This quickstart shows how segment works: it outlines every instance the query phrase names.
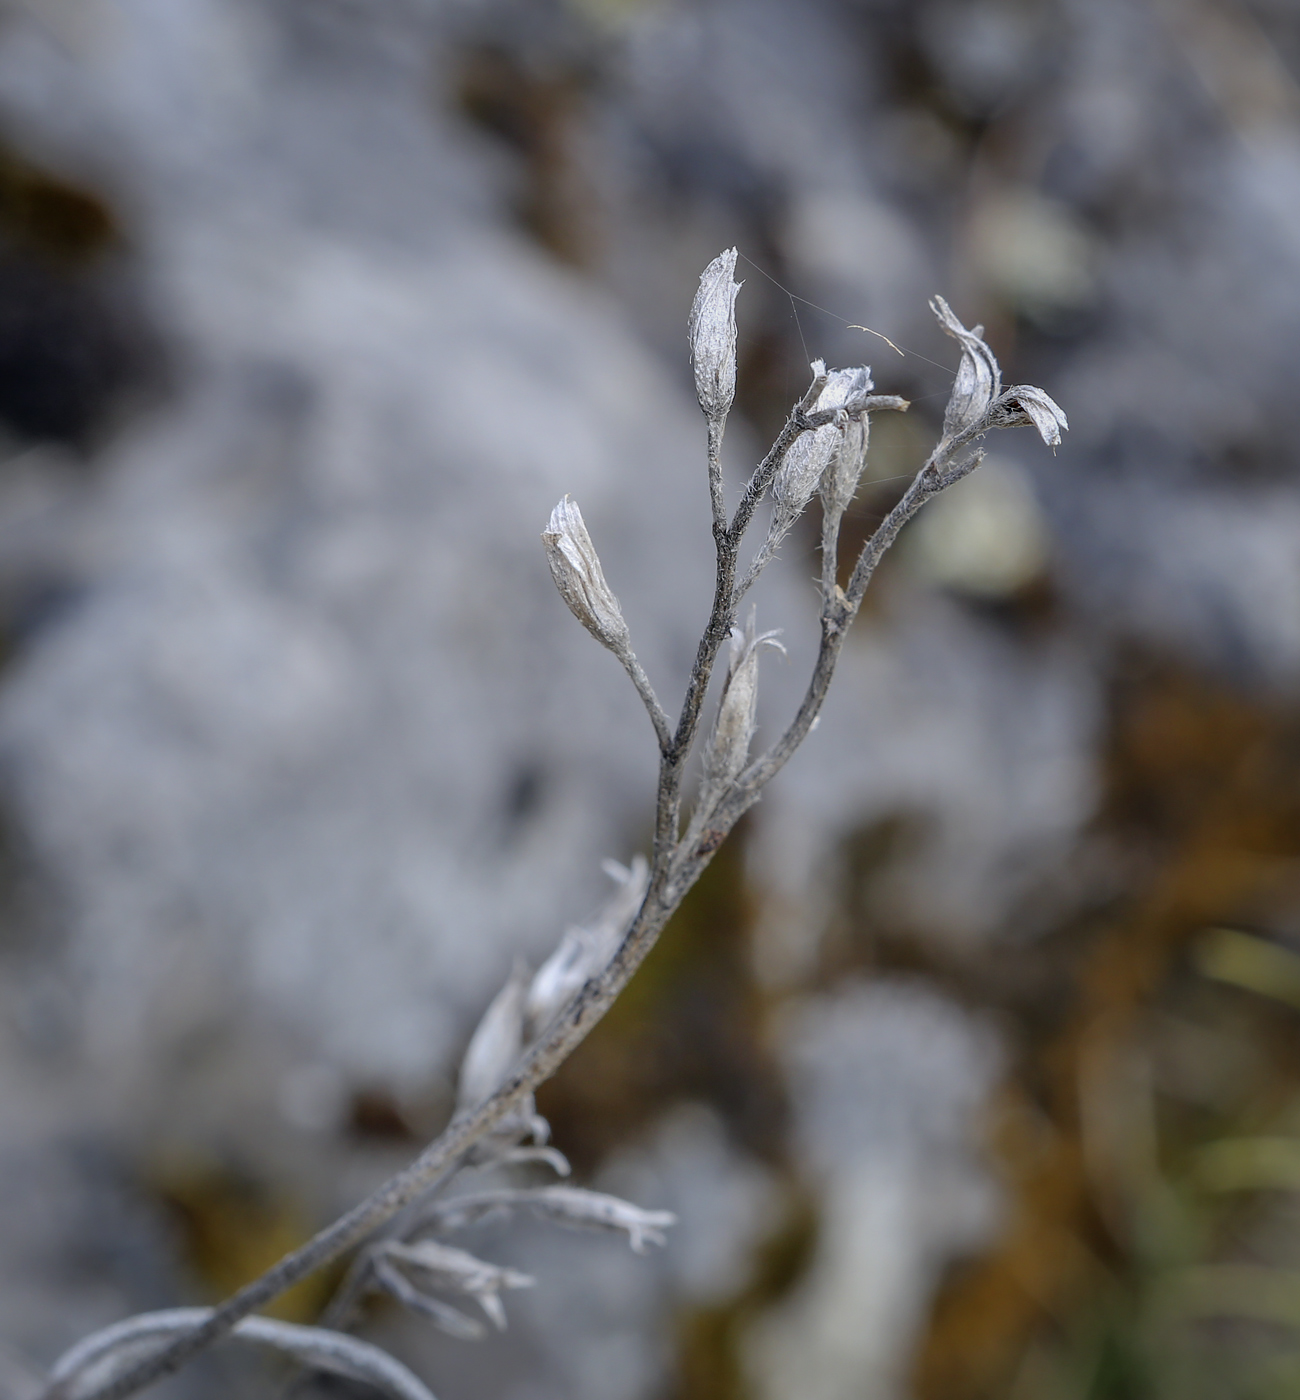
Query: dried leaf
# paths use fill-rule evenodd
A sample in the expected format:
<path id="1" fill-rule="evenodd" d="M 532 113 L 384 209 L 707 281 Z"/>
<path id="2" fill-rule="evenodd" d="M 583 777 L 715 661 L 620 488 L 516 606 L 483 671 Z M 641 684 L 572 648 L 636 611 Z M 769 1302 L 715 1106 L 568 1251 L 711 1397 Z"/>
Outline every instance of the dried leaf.
<path id="1" fill-rule="evenodd" d="M 486 1010 L 468 1045 L 460 1069 L 457 1098 L 457 1107 L 464 1108 L 481 1103 L 494 1092 L 517 1059 L 523 1047 L 524 1011 L 527 982 L 526 968 L 517 963 L 507 982 Z"/>
<path id="2" fill-rule="evenodd" d="M 676 1217 L 668 1211 L 648 1211 L 613 1196 L 572 1187 L 554 1186 L 542 1188 L 494 1191 L 469 1195 L 436 1204 L 424 1212 L 417 1228 L 441 1231 L 459 1229 L 504 1212 L 527 1209 L 547 1220 L 570 1226 L 614 1231 L 627 1234 L 632 1248 L 638 1253 L 643 1252 L 647 1243 L 666 1244 L 663 1231 L 676 1223 Z"/>
<path id="3" fill-rule="evenodd" d="M 505 1330 L 506 1318 L 499 1296 L 501 1290 L 535 1286 L 535 1278 L 516 1270 L 484 1261 L 469 1253 L 431 1240 L 424 1240 L 411 1244 L 390 1241 L 379 1248 L 378 1255 L 389 1262 L 422 1275 L 433 1288 L 458 1292 L 474 1297 L 498 1330 Z"/>
<path id="4" fill-rule="evenodd" d="M 415 1286 L 391 1264 L 379 1258 L 373 1265 L 374 1278 L 377 1283 L 405 1306 L 427 1318 L 443 1331 L 462 1340 L 481 1341 L 487 1334 L 487 1329 L 479 1322 L 446 1303 L 432 1297 Z"/>
<path id="5" fill-rule="evenodd" d="M 361 1381 L 393 1400 L 435 1400 L 423 1383 L 401 1363 L 376 1346 L 330 1329 L 301 1326 L 259 1317 L 245 1317 L 234 1326 L 233 1338 L 277 1349 L 314 1368 Z M 51 1370 L 50 1380 L 73 1399 L 95 1386 L 105 1385 L 164 1341 L 193 1330 L 211 1319 L 210 1308 L 179 1308 L 137 1315 L 88 1336 L 60 1357 Z"/>
<path id="6" fill-rule="evenodd" d="M 620 887 L 590 922 L 567 930 L 556 950 L 542 965 L 534 976 L 527 998 L 527 1017 L 532 1033 L 539 1033 L 586 981 L 607 965 L 643 902 L 649 881 L 649 868 L 644 856 L 634 856 L 630 869 L 607 861 L 604 868 Z"/>

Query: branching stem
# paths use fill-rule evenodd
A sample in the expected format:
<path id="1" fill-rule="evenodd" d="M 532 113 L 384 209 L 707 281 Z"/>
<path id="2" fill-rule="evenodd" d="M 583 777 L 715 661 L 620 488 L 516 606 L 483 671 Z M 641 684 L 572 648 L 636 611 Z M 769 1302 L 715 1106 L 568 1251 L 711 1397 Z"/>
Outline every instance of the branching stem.
<path id="1" fill-rule="evenodd" d="M 564 1061 L 609 1009 L 651 950 L 666 923 L 735 824 L 807 736 L 819 714 L 847 632 L 878 563 L 905 524 L 929 498 L 973 469 L 980 457 L 973 445 L 991 423 L 986 413 L 944 439 L 861 550 L 846 590 L 836 583 L 840 512 L 827 512 L 823 527 L 821 638 L 813 672 L 796 716 L 775 744 L 705 808 L 696 811 L 684 841 L 679 835 L 683 773 L 698 731 L 704 700 L 720 648 L 732 630 L 739 594 L 736 585 L 737 552 L 758 505 L 798 435 L 832 421 L 837 410 L 813 412 L 827 377 L 818 373 L 749 480 L 729 526 L 726 519 L 720 459 L 722 422 L 709 420 L 709 484 L 716 563 L 714 596 L 675 730 L 630 649 L 621 658 L 654 724 L 660 750 L 654 853 L 646 896 L 611 960 L 579 990 L 531 1044 L 493 1093 L 482 1103 L 458 1112 L 440 1136 L 374 1193 L 213 1310 L 186 1314 L 180 1333 L 98 1386 L 78 1387 L 75 1367 L 57 1367 L 43 1400 L 122 1400 L 175 1370 L 302 1279 L 346 1253 L 439 1186 L 462 1165 L 473 1146 L 511 1116 Z M 357 1261 L 328 1317 L 342 1323 L 364 1279 L 365 1263 Z M 844 408 L 865 412 L 874 401 L 863 401 Z M 891 398 L 880 406 L 904 406 Z"/>

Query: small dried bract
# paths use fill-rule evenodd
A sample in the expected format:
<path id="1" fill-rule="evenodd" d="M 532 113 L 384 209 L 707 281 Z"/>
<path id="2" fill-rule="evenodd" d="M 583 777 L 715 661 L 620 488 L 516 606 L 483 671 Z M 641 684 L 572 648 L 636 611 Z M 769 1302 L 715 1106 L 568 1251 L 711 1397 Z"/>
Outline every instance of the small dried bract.
<path id="1" fill-rule="evenodd" d="M 738 251 L 734 247 L 720 254 L 706 268 L 701 276 L 688 321 L 688 335 L 697 395 L 701 407 L 710 420 L 721 423 L 729 411 L 735 394 L 737 371 L 737 333 L 735 317 L 735 299 L 741 285 L 733 280 Z"/>
<path id="2" fill-rule="evenodd" d="M 622 659 L 630 653 L 630 637 L 617 600 L 608 586 L 597 554 L 577 504 L 566 495 L 552 511 L 548 528 L 542 535 L 549 567 L 559 592 L 574 615 L 593 636 Z"/>

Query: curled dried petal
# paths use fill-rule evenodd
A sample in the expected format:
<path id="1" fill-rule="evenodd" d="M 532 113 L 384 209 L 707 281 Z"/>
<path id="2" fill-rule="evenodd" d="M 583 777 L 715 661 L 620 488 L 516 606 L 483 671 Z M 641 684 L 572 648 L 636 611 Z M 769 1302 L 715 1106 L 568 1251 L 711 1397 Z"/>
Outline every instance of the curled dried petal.
<path id="1" fill-rule="evenodd" d="M 597 554 L 577 504 L 566 495 L 553 510 L 547 530 L 542 535 L 549 567 L 559 592 L 575 616 L 602 644 L 621 657 L 630 652 L 630 637 L 617 600 L 608 586 Z"/>
<path id="2" fill-rule="evenodd" d="M 734 247 L 718 255 L 702 273 L 688 321 L 688 335 L 698 400 L 705 415 L 718 422 L 726 417 L 734 397 L 737 371 L 737 335 L 734 305 L 741 284 L 733 281 L 738 251 Z"/>
<path id="3" fill-rule="evenodd" d="M 992 426 L 1001 427 L 1032 425 L 1037 429 L 1045 444 L 1055 447 L 1061 443 L 1061 430 L 1068 430 L 1068 422 L 1065 413 L 1041 388 L 1020 384 L 1005 391 L 994 404 L 990 415 Z"/>
<path id="4" fill-rule="evenodd" d="M 945 415 L 943 431 L 945 437 L 953 437 L 972 429 L 985 420 L 994 401 L 1001 389 L 1000 368 L 990 349 L 983 339 L 981 325 L 969 331 L 956 317 L 942 297 L 936 296 L 929 304 L 943 330 L 961 345 L 962 355 Z"/>

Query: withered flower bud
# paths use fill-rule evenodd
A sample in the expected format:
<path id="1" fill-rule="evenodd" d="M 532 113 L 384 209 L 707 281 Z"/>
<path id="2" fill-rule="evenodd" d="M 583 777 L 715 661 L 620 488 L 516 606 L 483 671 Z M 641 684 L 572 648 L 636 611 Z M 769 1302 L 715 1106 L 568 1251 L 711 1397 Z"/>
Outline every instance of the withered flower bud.
<path id="1" fill-rule="evenodd" d="M 706 791 L 712 792 L 734 780 L 745 767 L 756 722 L 756 711 L 759 655 L 765 646 L 785 651 L 778 639 L 779 630 L 756 634 L 754 615 L 752 611 L 745 630 L 733 629 L 730 661 L 726 683 L 704 760 Z"/>
<path id="2" fill-rule="evenodd" d="M 552 511 L 548 528 L 542 535 L 549 567 L 560 594 L 577 619 L 605 646 L 621 657 L 630 650 L 630 637 L 617 600 L 608 586 L 597 554 L 577 504 L 567 496 Z"/>
<path id="3" fill-rule="evenodd" d="M 718 255 L 703 272 L 689 317 L 688 335 L 698 400 L 705 414 L 713 421 L 724 420 L 734 399 L 737 371 L 737 335 L 734 306 L 740 284 L 733 281 L 738 251 L 734 247 Z"/>

